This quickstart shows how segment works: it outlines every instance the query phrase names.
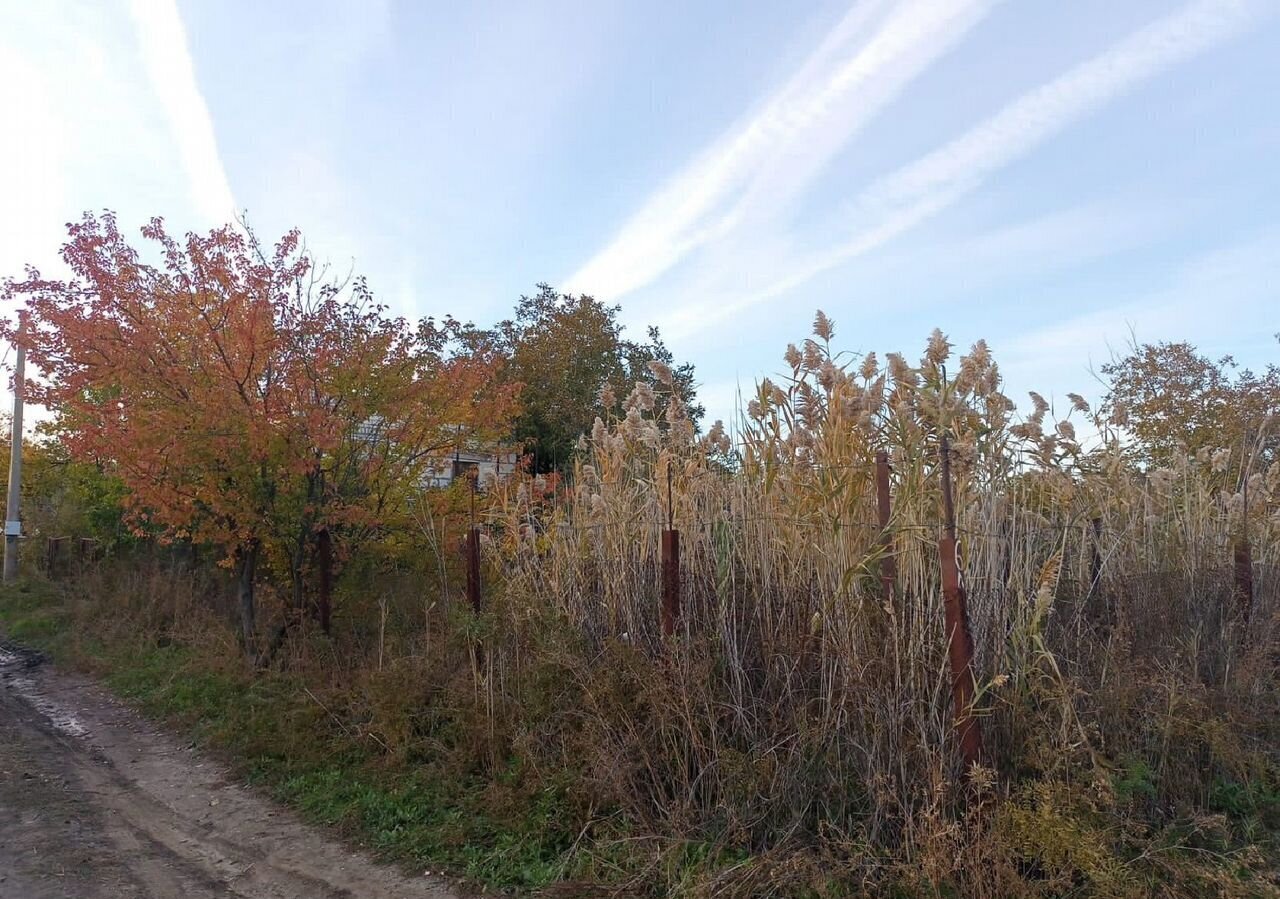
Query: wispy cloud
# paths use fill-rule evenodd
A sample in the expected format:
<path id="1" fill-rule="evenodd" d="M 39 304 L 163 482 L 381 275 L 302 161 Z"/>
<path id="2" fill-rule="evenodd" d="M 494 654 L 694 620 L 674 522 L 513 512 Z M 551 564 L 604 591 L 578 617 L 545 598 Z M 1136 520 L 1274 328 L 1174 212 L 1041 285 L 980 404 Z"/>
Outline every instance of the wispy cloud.
<path id="1" fill-rule="evenodd" d="M 1141 342 L 1188 339 L 1211 357 L 1230 352 L 1244 365 L 1258 364 L 1272 357 L 1276 339 L 1267 316 L 1280 295 L 1280 231 L 1274 228 L 1244 236 L 1236 242 L 1208 250 L 1183 262 L 1169 273 L 1164 284 L 1106 307 L 1077 314 L 996 342 L 1006 379 L 1015 390 L 1038 389 L 1045 393 L 1072 391 L 1091 392 L 1087 366 L 1107 362 L 1113 352 L 1123 352 L 1132 336 Z M 1241 340 L 1240 322 L 1256 322 L 1250 338 Z"/>
<path id="2" fill-rule="evenodd" d="M 1198 0 L 1134 33 L 1106 51 L 1019 98 L 952 142 L 873 183 L 823 231 L 840 230 L 852 235 L 836 245 L 815 251 L 781 253 L 757 267 L 749 280 L 765 286 L 733 296 L 686 307 L 667 324 L 675 334 L 694 332 L 742 309 L 786 293 L 824 271 L 877 248 L 955 203 L 1000 169 L 1027 154 L 1039 144 L 1146 79 L 1241 32 L 1257 14 L 1263 4 L 1246 0 Z"/>
<path id="3" fill-rule="evenodd" d="M 992 0 L 918 0 L 893 4 L 880 0 L 858 2 L 790 79 L 652 196 L 603 249 L 568 279 L 567 288 L 614 300 L 655 280 L 696 248 L 738 229 L 749 215 L 774 213 L 808 184 L 826 161 L 913 79 L 962 36 L 993 6 Z"/>
<path id="4" fill-rule="evenodd" d="M 197 81 L 184 27 L 175 0 L 131 0 L 130 6 L 146 71 L 165 112 L 186 174 L 195 207 L 210 226 L 225 223 L 236 213 L 236 204 L 218 152 L 215 131 L 210 113 Z"/>

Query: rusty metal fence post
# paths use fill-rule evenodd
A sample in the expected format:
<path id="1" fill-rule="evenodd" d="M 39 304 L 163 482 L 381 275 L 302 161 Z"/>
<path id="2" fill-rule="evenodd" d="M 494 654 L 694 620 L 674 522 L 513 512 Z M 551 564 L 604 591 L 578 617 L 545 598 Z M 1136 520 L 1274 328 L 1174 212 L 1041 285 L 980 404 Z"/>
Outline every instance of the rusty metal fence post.
<path id="1" fill-rule="evenodd" d="M 476 511 L 476 496 L 478 489 L 478 475 L 468 475 L 470 483 L 470 504 L 469 527 L 466 539 L 466 595 L 473 612 L 478 615 L 482 609 L 482 591 L 480 557 L 480 529 L 477 524 Z"/>
<path id="2" fill-rule="evenodd" d="M 473 524 L 469 529 L 466 542 L 466 587 L 467 597 L 473 611 L 478 614 L 481 610 L 482 603 L 481 584 L 480 551 L 480 528 Z"/>
<path id="3" fill-rule="evenodd" d="M 669 637 L 674 634 L 679 622 L 681 611 L 680 542 L 678 529 L 670 528 L 661 532 L 661 586 L 662 592 L 661 615 L 661 630 L 664 637 Z"/>
<path id="4" fill-rule="evenodd" d="M 948 654 L 952 679 L 953 712 L 960 750 L 967 771 L 982 760 L 983 741 L 980 723 L 974 715 L 972 707 L 976 693 L 973 657 L 973 645 L 967 610 L 967 597 L 960 581 L 949 453 L 949 441 L 944 433 L 940 440 L 941 471 L 944 529 L 938 545 L 943 588 L 945 622 L 948 638 Z"/>
<path id="5" fill-rule="evenodd" d="M 1242 493 L 1243 505 L 1240 537 L 1234 544 L 1234 590 L 1246 625 L 1251 617 L 1253 601 L 1253 577 L 1251 544 L 1249 536 L 1249 474 L 1247 469 L 1242 476 Z"/>
<path id="6" fill-rule="evenodd" d="M 1244 619 L 1247 624 L 1251 615 L 1253 600 L 1253 578 L 1251 544 L 1247 536 L 1237 539 L 1234 545 L 1234 591 Z"/>
<path id="7" fill-rule="evenodd" d="M 881 556 L 880 565 L 882 586 L 886 601 L 892 601 L 897 574 L 893 539 L 889 529 L 891 516 L 890 472 L 887 451 L 881 450 L 876 453 L 876 480 L 878 523 L 881 531 Z"/>
<path id="8" fill-rule="evenodd" d="M 674 528 L 673 470 L 669 461 L 667 467 L 667 529 L 661 532 L 661 601 L 660 618 L 661 632 L 664 638 L 671 637 L 677 629 L 681 614 L 680 533 Z"/>

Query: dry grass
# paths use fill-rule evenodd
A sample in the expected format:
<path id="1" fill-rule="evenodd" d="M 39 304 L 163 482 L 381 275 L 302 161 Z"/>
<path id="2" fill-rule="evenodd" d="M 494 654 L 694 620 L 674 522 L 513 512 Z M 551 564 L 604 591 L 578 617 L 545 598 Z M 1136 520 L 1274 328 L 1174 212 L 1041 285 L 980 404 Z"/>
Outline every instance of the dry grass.
<path id="1" fill-rule="evenodd" d="M 1129 463 L 1115 423 L 1090 414 L 1082 399 L 1060 421 L 1038 396 L 1030 415 L 1015 423 L 994 363 L 981 343 L 947 372 L 950 346 L 936 332 L 919 364 L 832 355 L 829 323 L 819 317 L 813 339 L 788 350 L 789 378 L 759 385 L 733 446 L 719 428 L 696 440 L 678 405 L 656 401 L 642 386 L 588 437 L 568 490 L 547 492 L 536 480 L 511 485 L 493 514 L 492 558 L 503 574 L 502 614 L 527 626 L 551 620 L 581 641 L 568 672 L 582 697 L 575 736 L 561 744 L 565 759 L 649 831 L 745 850 L 752 861 L 728 868 L 697 889 L 713 895 L 790 895 L 842 883 L 862 889 L 909 882 L 912 889 L 960 889 L 965 895 L 1143 890 L 1162 877 L 1140 847 L 1173 820 L 1206 810 L 1216 783 L 1275 783 L 1277 571 L 1277 471 L 1254 479 L 1249 516 L 1258 591 L 1248 621 L 1231 588 L 1230 545 L 1242 533 L 1241 452 L 1181 461 L 1175 470 L 1144 475 Z M 954 745 L 937 545 L 942 523 L 938 447 L 944 433 L 953 444 L 956 504 L 989 764 L 965 796 Z M 681 534 L 685 609 L 677 637 L 665 642 L 658 631 L 659 537 L 669 518 Z M 880 585 L 874 461 L 878 449 L 892 458 L 892 539 L 899 579 L 889 596 Z M 1112 831 L 1130 797 L 1115 795 L 1126 765 L 1142 767 L 1143 824 L 1133 832 Z M 512 650 L 491 660 L 489 690 L 513 696 L 533 659 Z M 1091 582 L 1095 544 L 1103 576 Z"/>

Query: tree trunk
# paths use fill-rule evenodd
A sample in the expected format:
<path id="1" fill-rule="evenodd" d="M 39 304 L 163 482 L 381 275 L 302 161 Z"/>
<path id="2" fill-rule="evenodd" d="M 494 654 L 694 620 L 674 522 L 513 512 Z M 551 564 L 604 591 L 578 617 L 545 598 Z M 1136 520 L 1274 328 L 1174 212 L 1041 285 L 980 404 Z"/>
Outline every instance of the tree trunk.
<path id="1" fill-rule="evenodd" d="M 253 665 L 257 663 L 257 654 L 255 614 L 255 580 L 259 549 L 258 541 L 252 541 L 239 552 L 239 568 L 238 595 L 241 626 L 241 636 L 246 656 Z"/>
<path id="2" fill-rule="evenodd" d="M 330 634 L 330 627 L 332 596 L 333 560 L 331 535 L 327 528 L 320 530 L 317 536 L 318 576 L 318 610 L 321 628 L 324 634 Z"/>

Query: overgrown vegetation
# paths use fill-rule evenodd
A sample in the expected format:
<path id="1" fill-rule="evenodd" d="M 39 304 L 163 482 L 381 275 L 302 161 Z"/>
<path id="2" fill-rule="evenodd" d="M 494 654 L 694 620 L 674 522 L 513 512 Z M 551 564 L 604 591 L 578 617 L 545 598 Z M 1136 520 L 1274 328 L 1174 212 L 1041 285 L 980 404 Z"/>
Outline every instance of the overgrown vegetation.
<path id="1" fill-rule="evenodd" d="M 578 442 L 565 477 L 524 472 L 481 494 L 413 489 L 366 519 L 361 541 L 346 541 L 331 628 L 298 613 L 319 572 L 311 561 L 257 584 L 258 627 L 284 635 L 268 664 L 246 664 L 237 636 L 234 574 L 196 551 L 201 531 L 112 539 L 106 559 L 87 558 L 53 585 L 36 580 L 0 601 L 5 632 L 100 672 L 116 690 L 228 752 L 245 772 L 317 819 L 391 854 L 498 884 L 567 895 L 718 896 L 1258 896 L 1280 891 L 1280 464 L 1271 458 L 1273 399 L 1258 399 L 1256 424 L 1228 415 L 1211 444 L 1214 378 L 1184 386 L 1197 417 L 1180 445 L 1177 414 L 1139 410 L 1160 433 L 1131 431 L 1132 373 L 1148 378 L 1150 353 L 1135 353 L 1100 413 L 1075 394 L 1061 412 L 1035 393 L 1020 417 L 983 342 L 958 359 L 937 331 L 919 360 L 838 352 L 831 322 L 819 312 L 812 338 L 786 350 L 787 378 L 762 381 L 735 429 L 698 432 L 681 373 L 656 358 L 625 399 L 606 388 L 592 399 L 601 414 Z M 31 532 L 68 528 L 107 538 L 119 498 L 138 503 L 115 459 L 82 459 L 74 441 L 32 450 Z M 977 715 L 986 743 L 980 764 L 966 770 L 957 751 L 940 566 L 945 441 L 973 646 Z M 660 531 L 681 532 L 682 612 L 672 635 L 659 628 Z M 480 615 L 463 602 L 460 544 L 474 505 L 485 539 L 485 597 Z M 300 462 L 293 475 L 329 471 L 330 450 L 288 426 Z M 879 521 L 876 455 L 890 459 L 891 516 Z M 93 427 L 77 405 L 61 428 Z"/>
<path id="2" fill-rule="evenodd" d="M 919 362 L 833 355 L 830 323 L 819 313 L 814 338 L 786 352 L 791 376 L 778 385 L 765 379 L 749 405 L 736 447 L 718 428 L 698 440 L 675 402 L 659 408 L 643 384 L 589 436 L 570 491 L 545 498 L 530 483 L 510 484 L 497 511 L 507 617 L 528 629 L 553 620 L 580 639 L 568 677 L 581 693 L 573 728 L 549 731 L 541 745 L 583 776 L 647 832 L 707 841 L 747 859 L 700 880 L 698 890 L 727 895 L 823 895 L 842 890 L 973 895 L 1223 895 L 1253 895 L 1275 889 L 1274 808 L 1264 800 L 1242 819 L 1223 803 L 1236 790 L 1260 798 L 1275 789 L 1280 738 L 1276 659 L 1279 466 L 1260 469 L 1256 442 L 1172 454 L 1167 468 L 1137 470 L 1115 419 L 1094 413 L 1079 396 L 1063 416 L 1034 394 L 1032 413 L 1017 422 L 985 344 L 956 361 L 937 331 Z M 937 540 L 942 527 L 941 440 L 950 440 L 956 514 L 977 655 L 978 699 L 988 753 L 983 767 L 959 771 L 951 715 Z M 656 609 L 659 533 L 671 522 L 682 533 L 685 614 L 674 640 L 660 636 Z M 498 694 L 515 694 L 540 661 L 515 640 L 491 663 Z M 874 455 L 884 449 L 892 459 L 891 551 L 877 522 Z M 1241 594 L 1231 559 L 1246 538 L 1253 549 L 1253 595 Z M 889 551 L 898 575 L 887 591 L 878 564 Z"/>

